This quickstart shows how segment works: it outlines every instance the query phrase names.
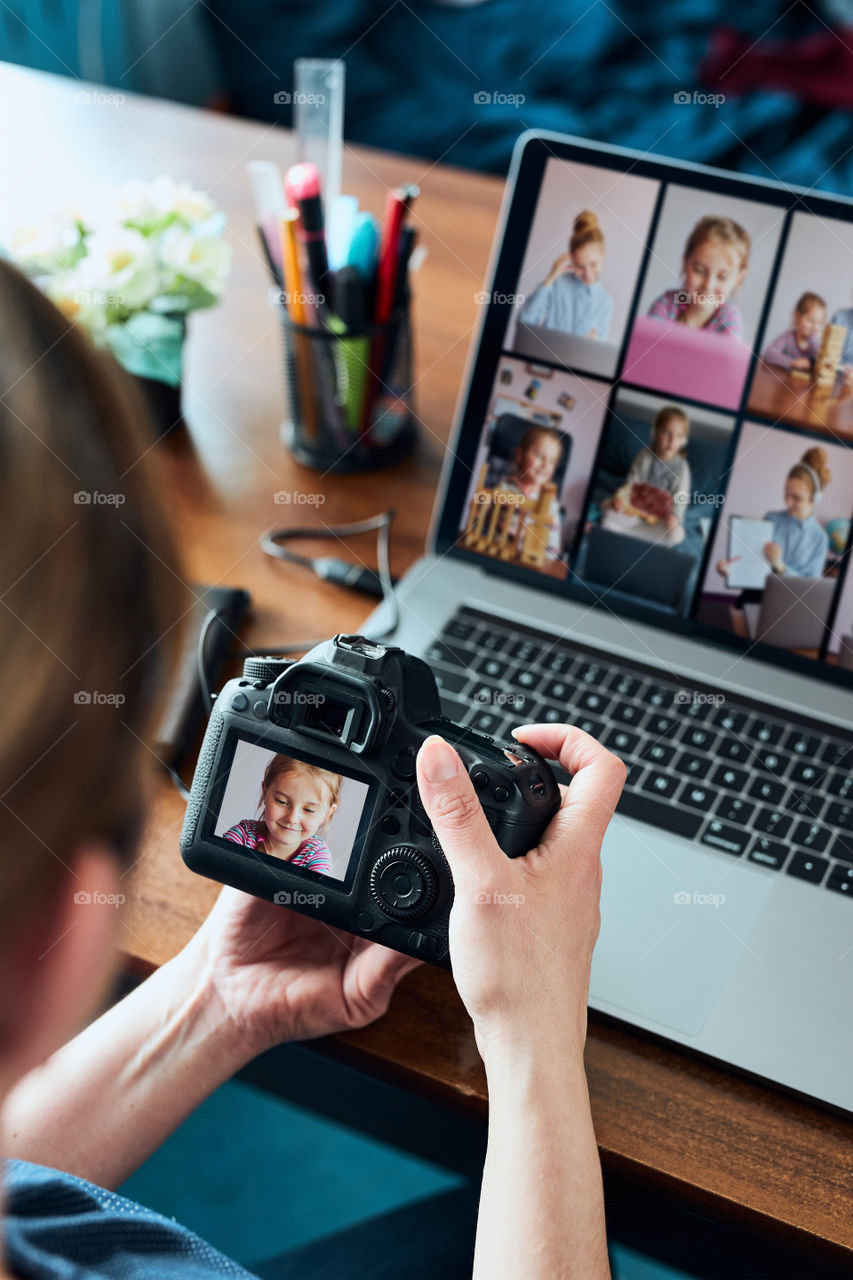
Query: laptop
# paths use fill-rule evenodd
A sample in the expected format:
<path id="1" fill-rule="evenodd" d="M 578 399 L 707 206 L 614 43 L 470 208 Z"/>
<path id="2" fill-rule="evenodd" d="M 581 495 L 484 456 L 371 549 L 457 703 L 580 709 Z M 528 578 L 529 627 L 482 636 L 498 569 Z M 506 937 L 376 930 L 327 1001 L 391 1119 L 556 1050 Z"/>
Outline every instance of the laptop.
<path id="1" fill-rule="evenodd" d="M 834 563 L 829 607 L 810 656 L 796 651 L 778 628 L 772 645 L 705 623 L 700 617 L 727 617 L 725 579 L 716 568 L 728 545 L 727 513 L 760 519 L 772 511 L 791 547 L 802 531 L 785 519 L 789 475 L 810 495 L 803 455 L 825 463 L 832 475 L 819 504 L 800 512 L 819 560 L 829 521 L 849 519 L 853 502 L 853 449 L 843 441 L 786 421 L 745 414 L 749 388 L 763 350 L 787 329 L 802 293 L 816 294 L 830 316 L 848 302 L 853 275 L 853 202 L 549 133 L 523 134 L 514 152 L 485 288 L 490 297 L 470 353 L 425 552 L 398 584 L 400 621 L 392 640 L 431 664 L 449 717 L 501 738 L 518 722 L 547 721 L 579 724 L 627 761 L 628 781 L 604 842 L 601 929 L 592 967 L 590 1008 L 736 1069 L 849 1113 L 853 1106 L 853 674 L 838 662 L 839 637 L 853 628 L 853 578 L 844 553 Z M 531 423 L 515 455 L 519 482 L 533 483 L 523 444 L 571 435 L 572 447 L 559 485 L 560 551 L 553 554 L 552 511 L 536 509 L 521 558 L 466 537 L 497 419 L 509 411 Z M 666 447 L 650 459 L 655 425 L 674 414 L 685 426 L 690 491 L 674 506 L 660 508 L 668 541 L 638 541 L 629 530 L 598 538 L 604 504 L 624 485 L 633 462 L 666 490 Z M 632 333 L 641 318 L 646 352 L 653 346 L 665 385 L 635 384 L 623 373 Z M 693 329 L 727 373 L 719 388 L 678 361 L 683 331 Z M 666 574 L 660 546 L 671 546 L 674 580 L 664 589 L 640 569 L 644 553 Z M 712 258 L 725 271 L 710 308 L 695 279 Z M 685 599 L 665 610 L 659 601 L 678 601 L 687 554 L 699 568 Z M 688 432 L 693 417 L 716 423 L 714 448 Z M 534 367 L 521 311 L 538 318 Z M 390 618 L 387 602 L 373 613 L 365 628 L 378 634 Z M 564 281 L 544 284 L 557 258 L 569 254 Z M 598 339 L 614 354 L 583 363 L 585 349 Z M 585 293 L 572 278 L 576 254 L 587 263 Z M 593 568 L 605 589 L 587 579 L 591 533 Z M 548 342 L 549 324 L 564 327 L 559 341 Z M 649 338 L 660 310 L 670 315 Z"/>

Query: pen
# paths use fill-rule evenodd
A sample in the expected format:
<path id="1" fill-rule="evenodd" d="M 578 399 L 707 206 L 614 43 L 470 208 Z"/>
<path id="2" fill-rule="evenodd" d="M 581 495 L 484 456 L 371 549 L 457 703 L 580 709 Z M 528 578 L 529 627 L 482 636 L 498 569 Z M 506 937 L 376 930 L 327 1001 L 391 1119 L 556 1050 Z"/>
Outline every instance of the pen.
<path id="1" fill-rule="evenodd" d="M 336 366 L 346 425 L 350 431 L 357 432 L 359 428 L 368 366 L 370 340 L 363 336 L 346 338 L 347 331 L 362 329 L 367 320 L 365 285 L 358 270 L 353 266 L 344 266 L 334 277 L 333 298 L 333 314 L 329 319 L 329 326 L 342 337 L 335 344 Z"/>
<path id="2" fill-rule="evenodd" d="M 379 256 L 376 305 L 374 315 L 375 324 L 386 324 L 392 312 L 403 223 L 420 190 L 416 185 L 407 185 L 389 192 L 387 197 Z M 384 362 L 385 335 L 379 333 L 372 342 L 366 392 L 361 421 L 361 435 L 369 431 L 371 417 L 381 382 L 379 374 Z"/>
<path id="3" fill-rule="evenodd" d="M 408 280 L 408 269 L 417 236 L 417 230 L 409 225 L 402 228 L 391 314 L 400 318 L 403 312 L 409 291 Z M 399 334 L 401 318 L 394 327 L 386 344 L 380 376 L 380 381 L 384 384 L 388 382 L 392 372 Z"/>
<path id="4" fill-rule="evenodd" d="M 285 192 L 290 205 L 299 211 L 299 237 L 304 243 L 313 284 L 316 292 L 323 297 L 320 305 L 324 303 L 329 268 L 325 240 L 324 222 L 319 173 L 314 163 L 306 162 L 290 166 L 285 179 Z"/>

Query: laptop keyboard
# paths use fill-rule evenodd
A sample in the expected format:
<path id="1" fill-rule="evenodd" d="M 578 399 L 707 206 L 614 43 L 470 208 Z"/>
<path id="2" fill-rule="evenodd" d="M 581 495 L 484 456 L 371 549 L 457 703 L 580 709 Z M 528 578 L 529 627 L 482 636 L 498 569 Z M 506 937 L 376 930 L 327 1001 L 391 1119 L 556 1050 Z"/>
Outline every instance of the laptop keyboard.
<path id="1" fill-rule="evenodd" d="M 501 621 L 473 609 L 459 609 L 424 655 L 439 684 L 443 712 L 455 721 L 497 738 L 507 737 L 515 724 L 533 722 L 571 723 L 590 733 L 626 762 L 628 773 L 618 811 L 721 852 L 853 897 L 853 741 L 828 732 L 815 723 L 788 716 L 777 719 L 762 705 L 660 676 L 654 670 L 556 639 L 552 635 Z M 556 769 L 561 782 L 568 776 Z"/>

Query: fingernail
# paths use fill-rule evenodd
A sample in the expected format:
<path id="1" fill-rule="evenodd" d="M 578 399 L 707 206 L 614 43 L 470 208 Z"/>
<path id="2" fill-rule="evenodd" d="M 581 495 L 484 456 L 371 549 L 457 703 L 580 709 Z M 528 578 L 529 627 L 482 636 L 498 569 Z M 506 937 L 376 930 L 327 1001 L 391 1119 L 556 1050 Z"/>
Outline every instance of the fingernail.
<path id="1" fill-rule="evenodd" d="M 432 783 L 446 782 L 456 775 L 458 758 L 455 751 L 441 738 L 437 736 L 430 736 L 422 747 L 422 762 L 425 775 L 428 781 Z"/>

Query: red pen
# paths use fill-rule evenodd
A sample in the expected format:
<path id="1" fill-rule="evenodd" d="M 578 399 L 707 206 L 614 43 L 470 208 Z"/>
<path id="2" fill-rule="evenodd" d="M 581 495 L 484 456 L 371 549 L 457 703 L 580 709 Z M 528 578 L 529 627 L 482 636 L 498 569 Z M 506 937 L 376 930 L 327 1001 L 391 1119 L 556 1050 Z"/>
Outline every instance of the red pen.
<path id="1" fill-rule="evenodd" d="M 392 314 L 398 271 L 398 266 L 403 224 L 414 201 L 419 194 L 419 188 L 413 183 L 388 192 L 380 244 L 374 322 L 379 325 L 386 323 Z M 371 419 L 381 381 L 379 374 L 386 342 L 386 334 L 380 334 L 374 338 L 371 348 L 366 391 L 359 432 L 363 436 L 369 431 Z"/>

